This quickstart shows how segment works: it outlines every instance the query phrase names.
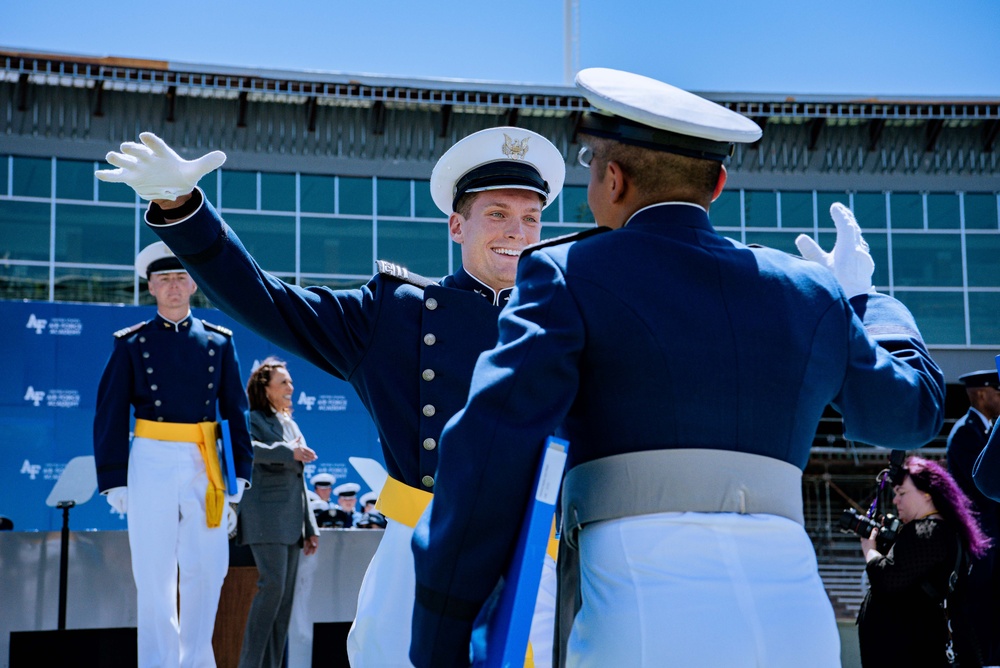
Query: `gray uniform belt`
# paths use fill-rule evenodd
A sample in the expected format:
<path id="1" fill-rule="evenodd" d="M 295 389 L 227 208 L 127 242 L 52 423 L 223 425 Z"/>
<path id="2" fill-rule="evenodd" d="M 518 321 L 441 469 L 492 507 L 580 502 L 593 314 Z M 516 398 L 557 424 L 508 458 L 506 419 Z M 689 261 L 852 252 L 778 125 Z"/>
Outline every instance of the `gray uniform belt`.
<path id="1" fill-rule="evenodd" d="M 589 523 L 662 512 L 682 512 L 768 514 L 782 516 L 804 525 L 801 479 L 802 471 L 792 464 L 765 456 L 726 450 L 696 449 L 669 449 L 627 453 L 598 459 L 574 467 L 565 476 L 562 489 L 562 528 L 559 552 L 559 587 L 556 618 L 556 665 L 564 666 L 566 645 L 573 619 L 579 609 L 579 575 L 578 532 Z"/>

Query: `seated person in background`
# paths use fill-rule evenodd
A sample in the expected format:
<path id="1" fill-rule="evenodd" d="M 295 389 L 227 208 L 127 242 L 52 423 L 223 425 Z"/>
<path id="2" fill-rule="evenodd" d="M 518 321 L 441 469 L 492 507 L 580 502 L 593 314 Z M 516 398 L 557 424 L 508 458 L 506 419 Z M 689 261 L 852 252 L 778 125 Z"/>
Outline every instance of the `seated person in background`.
<path id="1" fill-rule="evenodd" d="M 344 483 L 333 489 L 333 493 L 337 496 L 336 505 L 331 505 L 329 512 L 332 518 L 333 526 L 339 528 L 353 528 L 356 520 L 361 516 L 354 511 L 357 503 L 357 494 L 360 489 L 360 485 L 356 483 Z"/>
<path id="2" fill-rule="evenodd" d="M 375 507 L 378 496 L 376 492 L 372 491 L 362 495 L 361 499 L 362 513 L 354 525 L 359 528 L 385 528 L 387 524 L 385 518 Z"/>
<path id="3" fill-rule="evenodd" d="M 330 499 L 332 491 L 332 486 L 335 481 L 335 477 L 331 474 L 327 473 L 320 473 L 313 476 L 310 481 L 313 487 L 313 491 L 308 493 L 310 501 L 314 501 L 318 499 L 328 503 Z"/>

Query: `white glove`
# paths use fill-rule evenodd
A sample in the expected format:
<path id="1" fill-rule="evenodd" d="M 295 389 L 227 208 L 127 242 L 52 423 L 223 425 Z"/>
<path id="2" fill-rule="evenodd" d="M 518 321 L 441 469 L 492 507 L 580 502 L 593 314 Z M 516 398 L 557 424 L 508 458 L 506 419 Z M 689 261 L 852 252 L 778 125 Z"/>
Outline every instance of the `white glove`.
<path id="1" fill-rule="evenodd" d="M 231 495 L 226 495 L 226 499 L 227 503 L 239 504 L 245 489 L 250 484 L 245 479 L 237 478 L 237 490 L 235 494 Z"/>
<path id="2" fill-rule="evenodd" d="M 225 507 L 225 515 L 228 538 L 234 538 L 236 534 L 238 519 L 237 512 L 235 506 L 231 504 L 227 504 Z"/>
<path id="3" fill-rule="evenodd" d="M 106 157 L 107 161 L 118 169 L 96 171 L 95 176 L 104 182 L 124 183 L 133 188 L 143 200 L 174 200 L 193 191 L 196 184 L 204 175 L 220 167 L 226 161 L 226 155 L 221 151 L 214 151 L 192 161 L 184 160 L 162 140 L 153 133 L 143 132 L 139 136 L 142 143 L 126 142 L 121 145 L 121 152 L 109 152 Z"/>
<path id="4" fill-rule="evenodd" d="M 111 488 L 106 495 L 107 500 L 112 509 L 120 515 L 125 515 L 127 511 L 127 499 L 128 495 L 126 486 Z"/>
<path id="5" fill-rule="evenodd" d="M 830 269 L 838 280 L 848 298 L 863 294 L 875 293 L 872 278 L 875 266 L 869 251 L 869 246 L 862 236 L 861 230 L 849 208 L 838 202 L 831 206 L 830 213 L 836 227 L 837 235 L 833 250 L 829 253 L 824 252 L 812 238 L 804 234 L 797 237 L 795 243 L 802 256 Z"/>

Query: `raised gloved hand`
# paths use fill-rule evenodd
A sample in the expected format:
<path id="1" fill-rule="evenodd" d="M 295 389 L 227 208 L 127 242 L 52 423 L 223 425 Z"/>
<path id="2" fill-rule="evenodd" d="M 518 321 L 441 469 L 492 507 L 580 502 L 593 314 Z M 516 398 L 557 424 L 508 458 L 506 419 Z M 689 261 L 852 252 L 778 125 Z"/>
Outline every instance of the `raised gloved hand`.
<path id="1" fill-rule="evenodd" d="M 836 227 L 837 235 L 833 250 L 828 253 L 822 250 L 812 238 L 804 234 L 797 237 L 795 243 L 799 251 L 804 258 L 818 263 L 830 269 L 838 280 L 848 298 L 874 292 L 872 277 L 875 267 L 867 242 L 863 239 L 861 230 L 849 208 L 838 202 L 831 206 L 830 213 Z"/>
<path id="2" fill-rule="evenodd" d="M 242 497 L 245 489 L 249 483 L 245 479 L 237 478 L 237 489 L 235 494 L 231 495 L 226 494 L 226 503 L 238 504 Z"/>
<path id="3" fill-rule="evenodd" d="M 109 152 L 106 157 L 107 161 L 118 169 L 97 171 L 94 176 L 105 182 L 125 183 L 134 189 L 141 198 L 147 200 L 174 200 L 193 191 L 196 184 L 204 175 L 220 167 L 226 161 L 226 155 L 221 151 L 214 151 L 192 161 L 183 159 L 161 139 L 151 132 L 142 132 L 139 137 L 142 143 L 126 142 L 121 145 L 121 152 Z"/>
<path id="4" fill-rule="evenodd" d="M 127 512 L 127 486 L 121 486 L 119 487 L 111 488 L 106 495 L 107 500 L 112 509 L 120 515 L 125 515 Z"/>

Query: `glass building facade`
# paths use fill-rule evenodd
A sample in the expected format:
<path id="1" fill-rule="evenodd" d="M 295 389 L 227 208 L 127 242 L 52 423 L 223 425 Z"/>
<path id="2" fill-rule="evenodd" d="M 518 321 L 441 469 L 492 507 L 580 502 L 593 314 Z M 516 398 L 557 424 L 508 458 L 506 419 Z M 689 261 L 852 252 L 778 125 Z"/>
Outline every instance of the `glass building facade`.
<path id="1" fill-rule="evenodd" d="M 815 237 L 826 250 L 832 247 L 836 234 L 828 213 L 831 203 L 843 202 L 854 210 L 876 261 L 875 286 L 903 301 L 914 314 L 928 343 L 935 346 L 1000 346 L 1000 199 L 997 192 L 854 192 L 734 189 L 726 189 L 710 210 L 713 223 L 722 234 L 748 244 L 761 244 L 796 254 L 794 239 L 802 233 Z M 460 247 L 449 240 L 446 219 L 432 202 L 427 180 L 230 170 L 220 169 L 199 184 L 266 271 L 300 285 L 359 286 L 371 277 L 376 259 L 388 259 L 427 277 L 441 277 L 461 265 Z M 137 251 L 157 239 L 141 221 L 145 206 L 126 185 L 99 182 L 92 173 L 106 165 L 95 161 L 0 155 L 0 299 L 148 304 L 150 299 L 131 268 Z M 580 230 L 593 224 L 584 186 L 568 185 L 543 215 L 543 239 Z"/>

